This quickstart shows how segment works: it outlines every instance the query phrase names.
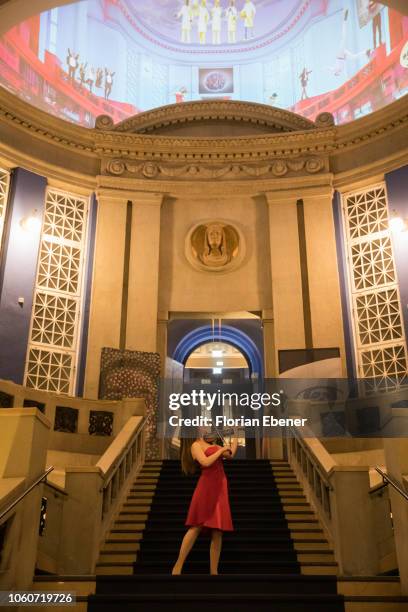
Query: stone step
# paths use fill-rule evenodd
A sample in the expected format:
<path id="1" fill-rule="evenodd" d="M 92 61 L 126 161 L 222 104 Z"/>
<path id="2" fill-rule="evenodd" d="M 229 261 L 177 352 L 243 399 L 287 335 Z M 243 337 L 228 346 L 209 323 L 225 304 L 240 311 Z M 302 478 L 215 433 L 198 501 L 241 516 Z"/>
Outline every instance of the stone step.
<path id="1" fill-rule="evenodd" d="M 339 577 L 337 585 L 338 593 L 347 596 L 385 596 L 392 597 L 401 595 L 401 585 L 399 577 L 389 576 L 375 576 L 373 577 Z"/>

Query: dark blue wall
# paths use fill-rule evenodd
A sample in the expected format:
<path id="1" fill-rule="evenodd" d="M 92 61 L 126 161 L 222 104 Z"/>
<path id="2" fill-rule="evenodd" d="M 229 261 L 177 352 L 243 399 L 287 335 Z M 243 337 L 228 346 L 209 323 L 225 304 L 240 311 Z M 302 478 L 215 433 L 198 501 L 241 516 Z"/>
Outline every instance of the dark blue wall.
<path id="1" fill-rule="evenodd" d="M 76 395 L 83 396 L 87 352 L 88 334 L 90 311 L 92 284 L 94 258 L 95 240 L 97 216 L 97 201 L 94 194 L 91 199 L 89 217 L 88 241 L 87 248 L 87 260 L 85 274 L 85 291 L 83 309 L 83 314 L 81 336 L 79 352 L 78 369 L 77 388 Z"/>
<path id="2" fill-rule="evenodd" d="M 19 384 L 23 382 L 26 353 L 31 315 L 40 237 L 40 231 L 30 233 L 24 230 L 20 224 L 21 219 L 30 214 L 36 208 L 38 212 L 38 217 L 42 216 L 44 206 L 46 179 L 23 169 L 17 169 L 13 174 L 9 204 L 0 274 L 0 378 L 11 380 Z M 24 305 L 20 306 L 17 301 L 19 297 L 24 297 Z"/>
<path id="3" fill-rule="evenodd" d="M 407 337 L 408 331 L 408 231 L 397 234 L 393 234 L 393 240 L 394 254 L 399 282 L 401 301 L 405 327 L 405 334 Z M 394 210 L 404 219 L 408 219 L 408 166 L 404 167 L 389 173 L 385 175 L 390 213 Z"/>
<path id="4" fill-rule="evenodd" d="M 343 328 L 345 344 L 345 349 L 347 368 L 347 374 L 350 379 L 356 376 L 356 367 L 354 353 L 352 323 L 350 305 L 350 296 L 347 273 L 347 268 L 345 256 L 345 246 L 342 217 L 341 204 L 341 197 L 339 193 L 335 192 L 333 200 L 333 212 L 335 228 L 336 244 L 338 267 L 340 290 L 343 321 Z"/>

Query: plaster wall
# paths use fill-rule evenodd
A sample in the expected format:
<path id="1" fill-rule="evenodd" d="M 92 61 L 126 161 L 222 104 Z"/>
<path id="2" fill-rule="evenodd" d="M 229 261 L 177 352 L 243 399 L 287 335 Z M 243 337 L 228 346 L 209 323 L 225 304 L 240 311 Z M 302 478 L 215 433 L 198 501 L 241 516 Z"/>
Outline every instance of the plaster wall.
<path id="1" fill-rule="evenodd" d="M 224 312 L 241 310 L 258 311 L 272 307 L 269 247 L 268 215 L 265 200 L 246 196 L 227 195 L 227 186 L 225 195 L 206 198 L 202 196 L 191 199 L 186 196 L 165 199 L 162 207 L 161 224 L 159 289 L 159 311 L 194 312 Z M 246 244 L 246 254 L 243 262 L 237 269 L 224 273 L 211 274 L 204 271 L 195 270 L 188 262 L 185 255 L 185 239 L 191 227 L 197 223 L 210 219 L 220 219 L 237 227 L 243 234 Z"/>

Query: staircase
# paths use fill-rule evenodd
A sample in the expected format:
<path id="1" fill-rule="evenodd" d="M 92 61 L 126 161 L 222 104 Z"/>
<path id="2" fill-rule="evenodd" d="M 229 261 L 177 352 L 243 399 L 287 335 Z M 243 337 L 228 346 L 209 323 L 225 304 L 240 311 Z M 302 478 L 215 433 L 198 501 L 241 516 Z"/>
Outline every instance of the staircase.
<path id="1" fill-rule="evenodd" d="M 196 478 L 182 476 L 179 461 L 147 462 L 130 492 L 103 546 L 97 567 L 96 594 L 88 599 L 88 611 L 134 610 L 165 611 L 180 610 L 208 611 L 210 605 L 221 605 L 227 610 L 244 611 L 255 605 L 258 611 L 291 612 L 344 612 L 343 597 L 337 594 L 337 564 L 320 525 L 289 465 L 283 461 L 251 460 L 224 462 L 229 484 L 231 507 L 235 530 L 232 534 L 225 534 L 219 569 L 221 576 L 209 576 L 209 539 L 204 535 L 199 538 L 187 562 L 182 576 L 174 577 L 170 575 L 185 530 L 184 523 Z"/>
<path id="2" fill-rule="evenodd" d="M 402 596 L 399 578 L 395 576 L 338 577 L 333 554 L 315 515 L 306 501 L 301 488 L 288 464 L 283 461 L 235 461 L 224 464 L 228 473 L 235 533 L 225 535 L 219 576 L 208 576 L 208 541 L 203 537 L 198 540 L 182 576 L 172 577 L 170 573 L 185 529 L 184 522 L 196 479 L 182 476 L 178 461 L 154 461 L 146 463 L 123 504 L 102 547 L 95 574 L 34 576 L 33 590 L 51 592 L 77 592 L 77 612 L 114 612 L 118 610 L 143 612 L 174 611 L 208 612 L 221 606 L 227 612 L 247 612 L 251 610 L 276 612 L 407 612 L 408 596 Z M 53 612 L 54 607 L 41 606 L 41 612 Z"/>

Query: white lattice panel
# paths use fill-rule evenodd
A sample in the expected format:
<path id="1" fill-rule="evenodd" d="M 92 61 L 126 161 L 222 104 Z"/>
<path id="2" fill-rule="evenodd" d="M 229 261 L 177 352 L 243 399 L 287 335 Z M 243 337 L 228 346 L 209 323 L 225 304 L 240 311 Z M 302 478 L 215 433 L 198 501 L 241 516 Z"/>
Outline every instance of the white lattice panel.
<path id="1" fill-rule="evenodd" d="M 46 196 L 35 291 L 25 377 L 27 386 L 59 393 L 73 393 L 75 380 L 83 286 L 84 260 L 87 229 L 88 199 L 48 188 Z"/>
<path id="2" fill-rule="evenodd" d="M 31 341 L 39 344 L 57 346 L 73 350 L 75 342 L 75 330 L 77 311 L 77 303 L 76 299 L 66 297 L 37 291 L 33 308 L 33 320 L 31 336 Z"/>
<path id="3" fill-rule="evenodd" d="M 379 184 L 367 189 L 345 194 L 343 198 L 343 215 L 345 230 L 349 281 L 351 294 L 355 345 L 359 377 L 387 381 L 393 384 L 405 381 L 407 374 L 407 354 L 398 285 L 388 218 L 388 210 L 385 184 Z"/>
<path id="4" fill-rule="evenodd" d="M 28 353 L 25 384 L 30 387 L 46 391 L 67 394 L 71 393 L 72 381 L 73 364 L 74 355 L 69 353 L 63 353 L 46 349 L 42 349 L 31 346 Z"/>
<path id="5" fill-rule="evenodd" d="M 0 168 L 0 247 L 3 233 L 4 223 L 7 205 L 9 189 L 10 181 L 10 173 L 4 169 Z"/>

